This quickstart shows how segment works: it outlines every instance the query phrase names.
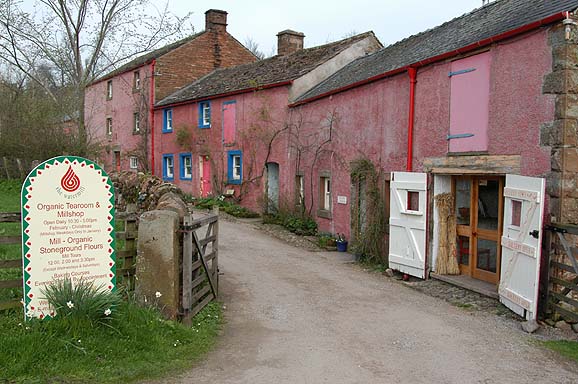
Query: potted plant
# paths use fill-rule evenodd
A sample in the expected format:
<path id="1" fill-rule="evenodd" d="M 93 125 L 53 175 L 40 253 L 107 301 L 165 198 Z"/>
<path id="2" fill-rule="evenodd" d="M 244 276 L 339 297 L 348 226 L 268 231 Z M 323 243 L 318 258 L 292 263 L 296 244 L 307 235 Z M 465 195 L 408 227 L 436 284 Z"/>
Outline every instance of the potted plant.
<path id="1" fill-rule="evenodd" d="M 337 250 L 337 251 L 342 252 L 346 252 L 348 243 L 344 235 L 345 234 L 337 234 L 336 244 Z"/>

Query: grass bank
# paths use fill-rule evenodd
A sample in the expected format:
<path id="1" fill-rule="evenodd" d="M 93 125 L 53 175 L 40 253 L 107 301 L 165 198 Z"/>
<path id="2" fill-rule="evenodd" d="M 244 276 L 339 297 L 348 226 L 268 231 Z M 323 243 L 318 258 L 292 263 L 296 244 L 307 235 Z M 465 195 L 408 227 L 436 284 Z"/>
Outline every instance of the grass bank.
<path id="1" fill-rule="evenodd" d="M 111 383 L 128 382 L 159 377 L 169 373 L 191 367 L 194 361 L 206 353 L 214 344 L 222 324 L 222 316 L 220 303 L 212 302 L 194 318 L 193 326 L 189 328 L 177 322 L 164 320 L 156 309 L 142 307 L 124 302 L 119 309 L 117 317 L 105 326 L 85 327 L 73 334 L 58 321 L 58 317 L 52 320 L 23 322 L 21 311 L 13 311 L 0 315 L 0 382 L 29 383 Z"/>

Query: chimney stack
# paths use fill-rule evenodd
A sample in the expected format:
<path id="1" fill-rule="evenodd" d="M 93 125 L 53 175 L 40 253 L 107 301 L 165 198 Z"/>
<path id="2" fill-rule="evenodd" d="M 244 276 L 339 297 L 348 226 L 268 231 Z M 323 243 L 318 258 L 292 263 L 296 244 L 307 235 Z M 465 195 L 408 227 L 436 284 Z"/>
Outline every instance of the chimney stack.
<path id="1" fill-rule="evenodd" d="M 295 52 L 299 50 L 303 49 L 304 43 L 304 39 L 305 35 L 303 33 L 290 30 L 285 30 L 277 33 L 278 41 L 278 55 L 287 55 Z"/>
<path id="2" fill-rule="evenodd" d="M 206 23 L 205 30 L 207 31 L 222 32 L 226 32 L 227 20 L 227 12 L 221 10 L 211 9 L 205 12 L 205 19 Z"/>

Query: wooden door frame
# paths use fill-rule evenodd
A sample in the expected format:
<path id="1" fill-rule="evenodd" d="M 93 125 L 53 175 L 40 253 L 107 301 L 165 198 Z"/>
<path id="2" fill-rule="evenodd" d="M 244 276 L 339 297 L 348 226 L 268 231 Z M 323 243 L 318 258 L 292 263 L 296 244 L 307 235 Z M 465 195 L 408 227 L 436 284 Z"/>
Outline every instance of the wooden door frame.
<path id="1" fill-rule="evenodd" d="M 505 180 L 504 176 L 498 175 L 453 175 L 451 185 L 452 195 L 457 197 L 456 190 L 456 180 L 463 179 L 469 180 L 470 184 L 470 225 L 456 225 L 456 237 L 461 236 L 469 238 L 469 254 L 468 265 L 459 264 L 460 272 L 473 278 L 489 282 L 494 284 L 498 284 L 500 279 L 501 255 L 501 238 L 503 231 L 503 217 L 504 201 L 503 192 Z M 478 212 L 479 180 L 498 180 L 498 226 L 497 230 L 490 230 L 477 228 L 478 224 Z M 477 268 L 477 239 L 496 241 L 496 273 Z"/>

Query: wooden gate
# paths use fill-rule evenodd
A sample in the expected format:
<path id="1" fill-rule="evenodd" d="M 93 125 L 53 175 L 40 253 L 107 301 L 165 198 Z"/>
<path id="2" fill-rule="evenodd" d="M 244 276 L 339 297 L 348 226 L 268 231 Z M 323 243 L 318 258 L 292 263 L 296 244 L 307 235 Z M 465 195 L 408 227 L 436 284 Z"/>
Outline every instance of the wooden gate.
<path id="1" fill-rule="evenodd" d="M 545 227 L 552 233 L 551 240 L 546 243 L 550 249 L 550 266 L 548 275 L 549 280 L 547 296 L 548 298 L 548 311 L 558 314 L 565 320 L 573 322 L 578 322 L 578 262 L 576 258 L 578 254 L 578 227 L 570 225 L 554 224 Z"/>
<path id="2" fill-rule="evenodd" d="M 182 319 L 185 324 L 190 324 L 192 318 L 208 304 L 218 296 L 218 210 L 214 210 L 211 215 L 193 220 L 191 215 L 185 216 L 181 230 L 183 234 L 182 285 L 181 303 L 182 307 Z M 204 237 L 200 238 L 198 232 L 204 232 Z"/>

